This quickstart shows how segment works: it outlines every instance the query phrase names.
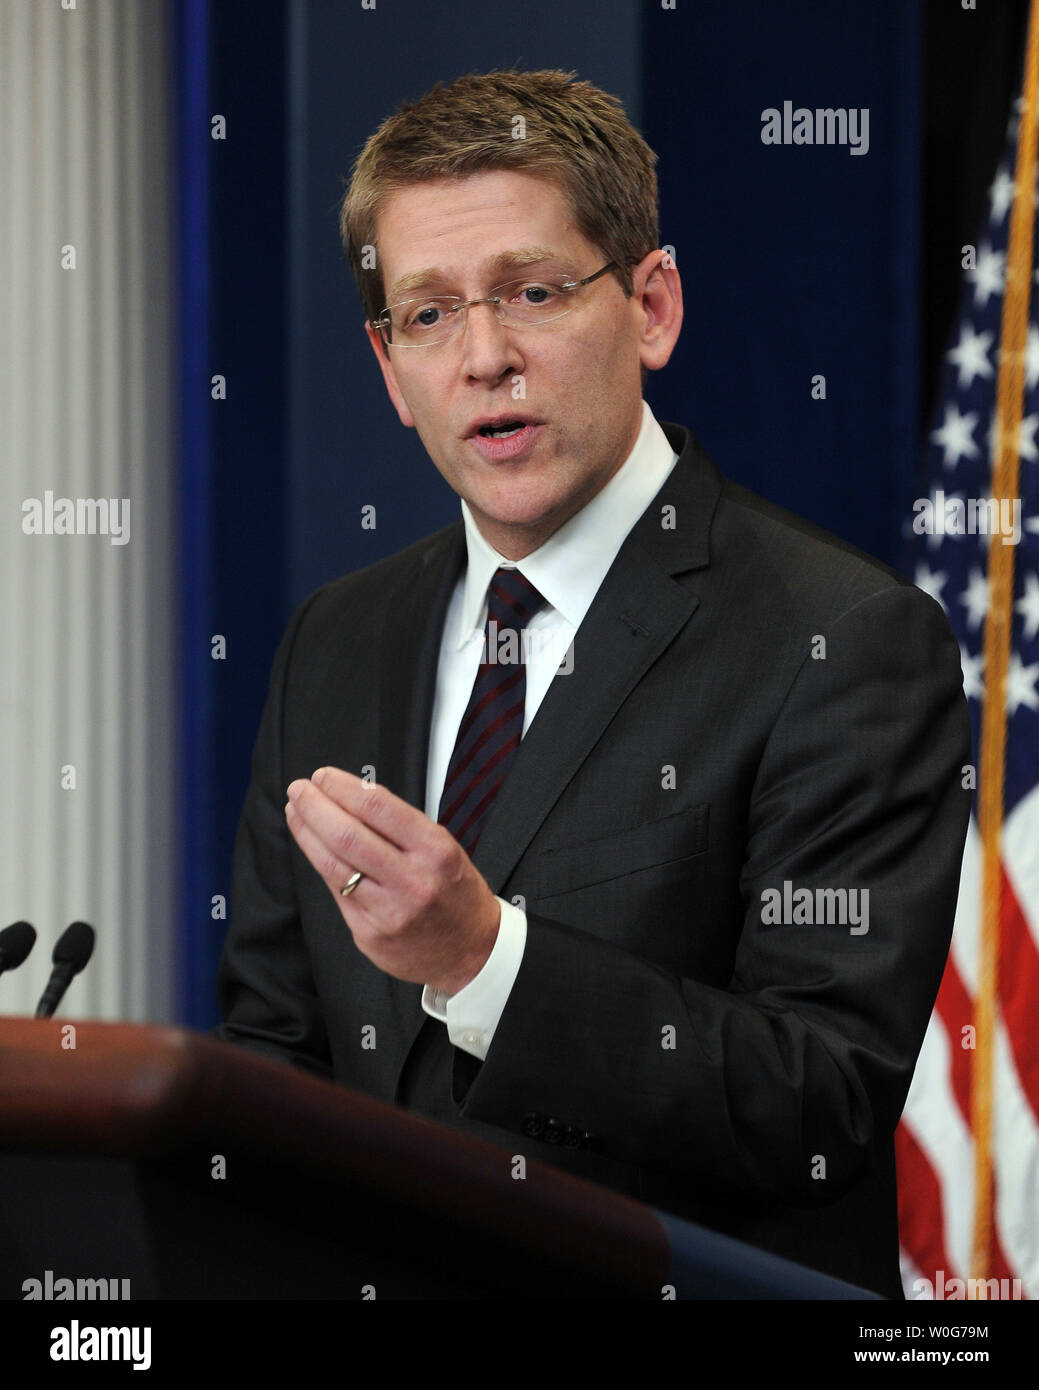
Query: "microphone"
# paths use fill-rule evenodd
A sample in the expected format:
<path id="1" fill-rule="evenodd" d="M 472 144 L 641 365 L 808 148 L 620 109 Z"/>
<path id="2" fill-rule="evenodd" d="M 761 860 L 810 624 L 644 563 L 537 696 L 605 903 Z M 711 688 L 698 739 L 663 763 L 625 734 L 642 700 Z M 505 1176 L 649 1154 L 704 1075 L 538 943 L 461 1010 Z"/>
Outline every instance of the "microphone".
<path id="1" fill-rule="evenodd" d="M 52 955 L 53 967 L 50 978 L 36 1009 L 35 1018 L 50 1018 L 59 1004 L 74 976 L 82 970 L 89 960 L 93 952 L 95 937 L 94 929 L 84 922 L 77 921 L 72 923 L 59 938 Z"/>
<path id="2" fill-rule="evenodd" d="M 18 921 L 0 931 L 0 973 L 6 970 L 16 968 L 22 964 L 30 952 L 36 940 L 36 931 L 28 922 Z"/>

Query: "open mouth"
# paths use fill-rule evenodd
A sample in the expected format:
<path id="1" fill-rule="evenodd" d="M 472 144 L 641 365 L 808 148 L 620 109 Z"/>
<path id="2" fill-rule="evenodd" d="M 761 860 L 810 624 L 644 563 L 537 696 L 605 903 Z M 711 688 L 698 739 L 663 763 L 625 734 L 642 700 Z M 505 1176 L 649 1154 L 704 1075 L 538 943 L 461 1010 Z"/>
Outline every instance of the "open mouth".
<path id="1" fill-rule="evenodd" d="M 525 422 L 520 420 L 514 420 L 495 425 L 486 425 L 481 427 L 478 432 L 482 436 L 488 438 L 501 438 L 508 437 L 520 431 L 525 426 Z"/>

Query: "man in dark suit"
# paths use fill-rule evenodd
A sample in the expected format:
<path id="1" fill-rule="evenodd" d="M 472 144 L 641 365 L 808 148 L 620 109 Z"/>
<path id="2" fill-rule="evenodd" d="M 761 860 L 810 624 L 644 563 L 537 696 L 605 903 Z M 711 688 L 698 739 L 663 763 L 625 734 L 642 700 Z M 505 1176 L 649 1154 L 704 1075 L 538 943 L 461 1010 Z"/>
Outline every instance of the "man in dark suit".
<path id="1" fill-rule="evenodd" d="M 465 77 L 391 118 L 366 146 L 344 204 L 344 232 L 368 311 L 368 334 L 396 409 L 464 502 L 462 522 L 315 594 L 295 615 L 277 654 L 236 849 L 231 922 L 221 979 L 225 1037 L 246 1043 L 852 1281 L 898 1296 L 893 1136 L 948 949 L 969 800 L 960 775 L 971 754 L 957 648 L 938 605 L 883 566 L 724 480 L 683 426 L 659 426 L 641 399 L 641 374 L 666 365 L 683 319 L 678 269 L 656 245 L 652 155 L 610 97 L 558 73 Z"/>

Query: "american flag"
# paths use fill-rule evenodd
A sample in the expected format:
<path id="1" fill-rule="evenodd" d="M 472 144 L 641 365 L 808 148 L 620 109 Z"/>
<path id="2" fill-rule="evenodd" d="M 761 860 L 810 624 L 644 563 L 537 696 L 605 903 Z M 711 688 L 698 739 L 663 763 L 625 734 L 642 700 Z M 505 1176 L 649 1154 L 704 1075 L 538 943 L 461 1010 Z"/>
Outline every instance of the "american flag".
<path id="1" fill-rule="evenodd" d="M 907 1298 L 1039 1297 L 1039 437 L 1039 282 L 1034 237 L 1036 87 L 1039 77 L 1034 0 L 1023 91 L 1009 122 L 1006 150 L 989 192 L 987 218 L 979 242 L 964 249 L 965 280 L 954 342 L 946 356 L 939 407 L 928 444 L 926 466 L 933 526 L 913 525 L 911 572 L 917 584 L 942 603 L 959 642 L 973 729 L 977 784 L 964 858 L 952 949 L 896 1139 L 903 1280 Z M 970 532 L 971 501 L 1000 496 L 1008 482 L 1005 534 L 1013 525 L 1012 489 L 1020 498 L 1018 543 L 1004 547 L 1003 537 Z M 921 505 L 913 520 L 929 518 Z"/>

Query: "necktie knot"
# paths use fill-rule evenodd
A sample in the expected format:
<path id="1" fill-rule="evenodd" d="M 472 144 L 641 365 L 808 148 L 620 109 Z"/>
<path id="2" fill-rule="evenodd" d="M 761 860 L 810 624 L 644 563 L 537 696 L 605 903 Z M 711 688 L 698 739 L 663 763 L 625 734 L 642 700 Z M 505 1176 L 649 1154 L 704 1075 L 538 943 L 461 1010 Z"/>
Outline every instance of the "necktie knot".
<path id="1" fill-rule="evenodd" d="M 533 584 L 515 568 L 499 567 L 491 580 L 488 597 L 488 621 L 495 621 L 500 629 L 513 629 L 521 632 L 545 603 L 545 599 Z"/>

